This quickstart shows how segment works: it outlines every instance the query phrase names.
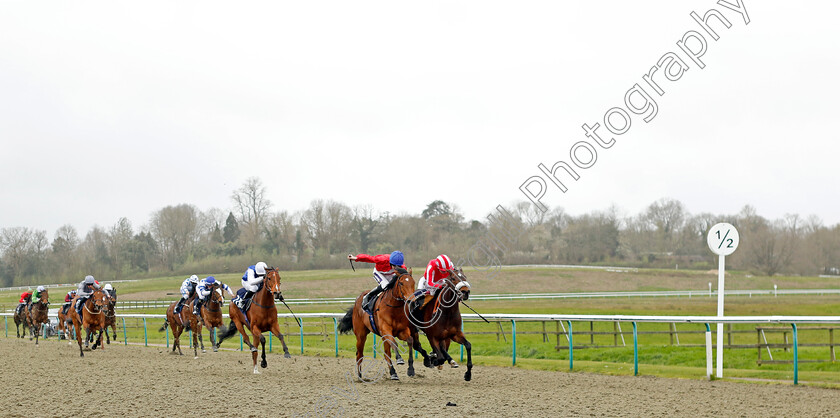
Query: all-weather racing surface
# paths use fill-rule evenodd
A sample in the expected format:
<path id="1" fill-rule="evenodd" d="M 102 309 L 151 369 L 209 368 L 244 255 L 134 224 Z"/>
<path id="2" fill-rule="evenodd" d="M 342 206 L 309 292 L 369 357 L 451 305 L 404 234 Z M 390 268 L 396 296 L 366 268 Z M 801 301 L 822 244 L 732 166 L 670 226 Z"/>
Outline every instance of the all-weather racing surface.
<path id="1" fill-rule="evenodd" d="M 571 416 L 834 416 L 840 408 L 840 394 L 837 390 L 786 385 L 623 376 L 527 370 L 507 367 L 475 367 L 472 382 L 463 381 L 463 368 L 417 369 L 417 378 L 405 377 L 405 366 L 397 366 L 401 381 L 389 380 L 386 368 L 379 379 L 381 355 L 364 368 L 372 383 L 357 382 L 353 358 L 297 356 L 287 359 L 276 352 L 268 354 L 268 367 L 255 376 L 247 353 L 223 350 L 198 357 L 170 355 L 165 347 L 111 345 L 104 351 L 92 351 L 80 359 L 77 348 L 54 339 L 42 341 L 39 346 L 14 338 L 0 338 L 0 356 L 3 360 L 3 394 L 0 405 L 3 416 L 247 416 L 387 415 L 392 416 Z"/>

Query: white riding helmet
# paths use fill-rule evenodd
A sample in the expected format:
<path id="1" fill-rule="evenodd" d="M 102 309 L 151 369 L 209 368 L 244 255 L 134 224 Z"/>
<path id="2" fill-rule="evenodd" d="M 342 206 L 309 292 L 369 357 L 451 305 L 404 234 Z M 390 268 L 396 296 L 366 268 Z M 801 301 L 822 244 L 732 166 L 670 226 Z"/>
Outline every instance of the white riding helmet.
<path id="1" fill-rule="evenodd" d="M 197 275 L 192 275 L 189 280 L 190 280 L 191 283 L 198 283 L 199 279 Z"/>
<path id="2" fill-rule="evenodd" d="M 90 275 L 89 275 L 85 277 L 84 282 L 86 284 L 93 284 L 95 283 L 95 279 L 94 276 Z"/>
<path id="3" fill-rule="evenodd" d="M 109 290 L 113 290 L 112 285 L 109 283 L 108 283 L 104 285 L 104 290 L 111 291 Z"/>
<path id="4" fill-rule="evenodd" d="M 45 287 L 43 286 L 38 286 L 37 289 L 38 292 L 43 292 L 45 291 Z"/>
<path id="5" fill-rule="evenodd" d="M 258 262 L 255 266 L 255 271 L 257 275 L 265 275 L 267 266 L 266 263 L 262 262 Z"/>

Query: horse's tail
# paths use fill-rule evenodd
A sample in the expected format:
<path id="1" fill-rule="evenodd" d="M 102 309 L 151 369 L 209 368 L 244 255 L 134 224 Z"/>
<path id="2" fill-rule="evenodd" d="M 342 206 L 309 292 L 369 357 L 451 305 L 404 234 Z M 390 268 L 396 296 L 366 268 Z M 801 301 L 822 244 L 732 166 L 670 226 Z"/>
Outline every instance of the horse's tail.
<path id="1" fill-rule="evenodd" d="M 233 321 L 231 320 L 229 325 L 227 329 L 219 336 L 218 337 L 218 341 L 217 346 L 221 345 L 221 344 L 225 339 L 229 338 L 234 335 L 237 331 L 237 329 Z"/>
<path id="2" fill-rule="evenodd" d="M 344 317 L 340 321 L 338 325 L 338 330 L 342 333 L 349 333 L 353 328 L 353 315 L 354 307 L 350 307 L 347 311 Z"/>
<path id="3" fill-rule="evenodd" d="M 168 328 L 169 324 L 168 319 L 166 319 L 163 325 L 159 330 L 159 332 L 163 332 L 164 331 Z"/>

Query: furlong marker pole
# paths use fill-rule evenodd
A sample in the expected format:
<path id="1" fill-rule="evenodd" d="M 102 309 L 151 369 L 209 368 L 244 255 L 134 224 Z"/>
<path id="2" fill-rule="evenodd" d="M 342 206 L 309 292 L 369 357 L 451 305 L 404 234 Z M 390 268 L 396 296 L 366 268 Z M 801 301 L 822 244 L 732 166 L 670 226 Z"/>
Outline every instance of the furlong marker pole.
<path id="1" fill-rule="evenodd" d="M 725 261 L 725 256 L 720 254 L 719 259 L 718 286 L 718 296 L 717 317 L 723 317 L 724 311 L 724 283 Z M 723 328 L 723 323 L 717 323 L 717 350 L 716 355 L 717 359 L 716 378 L 723 378 L 723 339 L 724 335 Z"/>

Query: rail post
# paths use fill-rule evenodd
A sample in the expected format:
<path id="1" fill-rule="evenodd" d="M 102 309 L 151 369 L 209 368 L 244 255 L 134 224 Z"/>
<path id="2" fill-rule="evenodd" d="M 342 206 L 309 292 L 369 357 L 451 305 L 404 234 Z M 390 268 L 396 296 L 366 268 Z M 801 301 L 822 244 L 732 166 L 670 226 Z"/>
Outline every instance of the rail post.
<path id="1" fill-rule="evenodd" d="M 638 376 L 638 347 L 637 328 L 637 324 L 634 320 L 634 322 L 632 322 L 633 327 L 634 347 L 634 376 Z"/>
<path id="2" fill-rule="evenodd" d="M 240 351 L 243 351 L 243 338 L 241 333 L 239 334 L 240 344 Z"/>
<path id="3" fill-rule="evenodd" d="M 793 337 L 793 354 L 794 376 L 794 385 L 798 385 L 798 343 L 797 328 L 795 323 L 792 323 Z"/>
<path id="4" fill-rule="evenodd" d="M 573 343 L 572 322 L 567 320 L 568 326 L 569 348 L 569 363 L 570 371 L 573 370 Z"/>
<path id="5" fill-rule="evenodd" d="M 373 334 L 373 357 L 375 360 L 376 356 L 376 342 L 377 338 L 376 334 Z"/>
<path id="6" fill-rule="evenodd" d="M 712 380 L 713 369 L 713 365 L 712 358 L 713 360 L 712 347 L 712 337 L 710 325 L 709 323 L 705 323 L 706 329 L 705 335 L 706 339 L 706 376 L 708 380 Z M 759 349 L 759 356 L 760 354 L 760 347 Z"/>
<path id="7" fill-rule="evenodd" d="M 127 345 L 127 339 L 126 326 L 125 319 L 123 316 L 122 320 L 123 328 L 124 341 L 124 345 Z M 74 328 L 75 330 L 75 327 Z"/>
<path id="8" fill-rule="evenodd" d="M 334 340 L 335 352 L 335 356 L 338 357 L 338 341 L 337 318 L 333 317 L 334 325 Z"/>
<path id="9" fill-rule="evenodd" d="M 4 324 L 5 332 L 5 336 L 8 337 L 8 316 L 4 317 Z"/>
<path id="10" fill-rule="evenodd" d="M 460 362 L 463 362 L 464 360 L 464 347 L 465 346 L 461 345 L 460 352 Z M 464 325 L 463 320 L 461 330 L 463 335 Z M 545 324 L 543 321 L 543 325 Z"/>
<path id="11" fill-rule="evenodd" d="M 272 332 L 270 330 L 268 334 L 269 340 L 269 353 L 273 352 L 272 351 L 272 340 L 273 340 L 272 336 Z"/>
<path id="12" fill-rule="evenodd" d="M 192 331 L 190 328 L 189 333 L 189 348 L 192 348 L 193 344 L 192 341 Z"/>
<path id="13" fill-rule="evenodd" d="M 300 352 L 302 356 L 304 352 L 304 335 L 302 323 L 302 320 L 298 320 L 301 322 L 299 323 L 300 329 L 300 347 L 301 349 Z"/>
<path id="14" fill-rule="evenodd" d="M 144 316 L 143 320 L 144 334 L 144 345 L 147 346 L 148 346 L 147 324 L 147 320 Z M 107 334 L 107 330 L 106 328 L 106 332 Z"/>
<path id="15" fill-rule="evenodd" d="M 515 320 L 511 320 L 512 324 L 512 365 L 515 366 L 516 364 L 516 325 Z"/>
<path id="16" fill-rule="evenodd" d="M 167 327 L 165 328 L 166 342 L 166 347 L 168 350 L 169 346 L 169 327 Z"/>

